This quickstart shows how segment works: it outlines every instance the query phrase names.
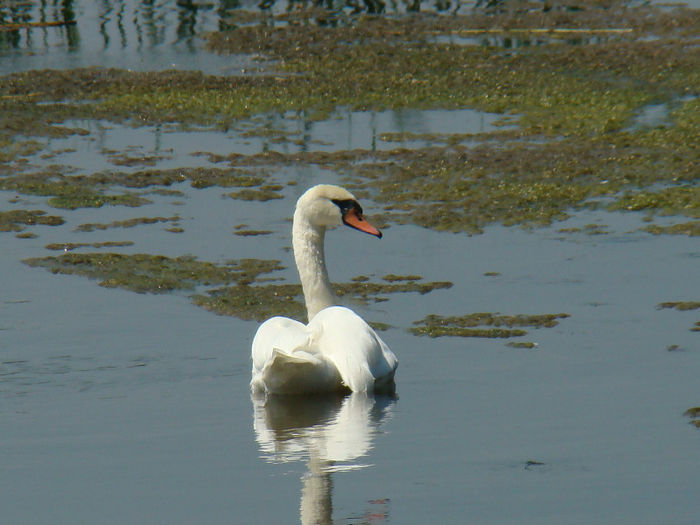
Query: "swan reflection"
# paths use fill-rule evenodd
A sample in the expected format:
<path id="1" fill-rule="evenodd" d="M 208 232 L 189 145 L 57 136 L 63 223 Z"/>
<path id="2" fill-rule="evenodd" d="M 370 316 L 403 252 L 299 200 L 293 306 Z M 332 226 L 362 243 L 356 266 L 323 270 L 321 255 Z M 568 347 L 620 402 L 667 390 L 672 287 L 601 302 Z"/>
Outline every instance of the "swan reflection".
<path id="1" fill-rule="evenodd" d="M 263 458 L 268 462 L 279 463 L 306 461 L 308 470 L 302 477 L 300 516 L 302 524 L 332 524 L 332 498 L 333 486 L 331 473 L 357 469 L 371 466 L 361 460 L 372 449 L 374 436 L 379 432 L 379 426 L 389 418 L 395 400 L 389 397 L 368 395 L 363 393 L 353 393 L 347 396 L 279 396 L 253 397 L 255 435 Z"/>

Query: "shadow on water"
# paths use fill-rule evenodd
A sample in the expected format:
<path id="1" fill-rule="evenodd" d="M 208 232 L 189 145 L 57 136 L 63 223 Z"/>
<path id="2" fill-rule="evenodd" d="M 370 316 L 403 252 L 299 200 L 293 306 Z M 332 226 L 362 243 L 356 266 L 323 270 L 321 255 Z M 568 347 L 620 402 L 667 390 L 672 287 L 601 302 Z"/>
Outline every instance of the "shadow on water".
<path id="1" fill-rule="evenodd" d="M 380 427 L 390 418 L 395 399 L 383 396 L 369 396 L 357 392 L 344 397 L 313 396 L 309 397 L 289 396 L 269 396 L 265 398 L 252 397 L 254 413 L 253 425 L 262 458 L 271 463 L 282 463 L 306 461 L 307 470 L 302 477 L 300 516 L 301 524 L 329 524 L 333 522 L 333 474 L 371 466 L 361 463 L 361 458 L 366 457 L 373 447 L 374 438 L 380 431 Z"/>

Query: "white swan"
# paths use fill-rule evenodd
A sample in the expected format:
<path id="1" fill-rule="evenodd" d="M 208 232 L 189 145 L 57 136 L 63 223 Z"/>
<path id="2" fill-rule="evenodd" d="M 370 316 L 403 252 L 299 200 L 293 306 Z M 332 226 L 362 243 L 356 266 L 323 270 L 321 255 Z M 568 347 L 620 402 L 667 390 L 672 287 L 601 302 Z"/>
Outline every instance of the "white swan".
<path id="1" fill-rule="evenodd" d="M 324 239 L 326 228 L 343 224 L 378 237 L 382 234 L 363 218 L 361 208 L 354 196 L 345 189 L 330 185 L 318 185 L 307 190 L 297 201 L 293 222 L 293 250 L 304 294 L 309 320 L 308 326 L 285 317 L 274 317 L 264 322 L 257 331 L 252 344 L 252 374 L 251 387 L 254 393 L 295 394 L 350 390 L 354 392 L 384 393 L 393 391 L 394 375 L 399 360 L 366 322 L 350 309 L 336 305 L 337 300 L 331 286 L 325 264 Z"/>

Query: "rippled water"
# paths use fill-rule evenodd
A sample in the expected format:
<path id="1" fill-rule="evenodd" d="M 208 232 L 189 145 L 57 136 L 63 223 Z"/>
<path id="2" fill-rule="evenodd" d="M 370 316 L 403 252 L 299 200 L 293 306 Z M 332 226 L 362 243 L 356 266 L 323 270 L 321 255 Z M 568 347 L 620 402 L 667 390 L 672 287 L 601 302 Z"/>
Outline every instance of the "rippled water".
<path id="1" fill-rule="evenodd" d="M 249 398 L 250 342 L 258 323 L 214 315 L 192 305 L 184 294 L 146 295 L 102 287 L 78 276 L 58 276 L 20 263 L 25 257 L 46 256 L 46 243 L 130 240 L 124 253 L 188 254 L 216 262 L 245 257 L 280 259 L 288 268 L 279 275 L 295 283 L 287 220 L 300 193 L 313 183 L 342 181 L 337 174 L 315 167 L 288 167 L 272 174 L 281 182 L 298 182 L 283 189 L 284 198 L 263 203 L 224 200 L 221 188 L 192 189 L 187 183 L 176 186 L 184 197 L 153 196 L 154 203 L 137 210 L 119 207 L 63 211 L 64 227 L 35 226 L 36 239 L 18 239 L 4 232 L 0 260 L 0 499 L 3 522 L 28 524 L 63 523 L 452 523 L 696 523 L 698 512 L 698 434 L 682 413 L 700 402 L 700 354 L 693 326 L 698 313 L 656 309 L 662 301 L 696 300 L 700 293 L 700 249 L 695 239 L 682 236 L 653 236 L 640 231 L 641 215 L 582 211 L 564 223 L 533 231 L 492 226 L 480 237 L 442 233 L 392 224 L 381 241 L 347 230 L 330 232 L 327 242 L 329 270 L 334 281 L 346 281 L 355 275 L 418 274 L 429 280 L 452 280 L 454 287 L 425 295 L 395 294 L 390 301 L 357 307 L 364 316 L 393 326 L 382 335 L 400 359 L 396 399 L 360 396 L 268 402 Z M 243 136 L 241 130 L 188 132 L 81 121 L 91 135 L 51 140 L 49 148 L 63 152 L 49 160 L 30 159 L 39 166 L 55 162 L 90 172 L 111 168 L 109 150 L 162 154 L 157 168 L 209 165 L 196 151 L 253 153 L 283 145 Z M 473 133 L 490 129 L 496 116 L 465 111 L 464 112 L 340 113 L 337 118 L 309 124 L 289 116 L 271 117 L 273 128 L 306 132 L 306 144 L 283 146 L 316 150 L 388 147 L 381 133 Z M 565 312 L 572 315 L 555 327 L 530 330 L 535 349 L 510 348 L 501 340 L 415 337 L 405 330 L 428 313 L 460 315 L 472 312 L 530 313 Z M 178 214 L 185 232 L 172 234 L 161 224 L 94 232 L 74 232 L 79 223 Z M 53 40 L 37 56 L 13 56 L 11 69 L 31 68 L 53 59 Z M 16 204 L 13 193 L 1 192 L 0 209 L 47 207 L 40 196 Z M 273 234 L 261 237 L 239 237 L 231 234 L 241 222 Z M 590 224 L 605 224 L 605 234 L 561 233 L 560 228 L 583 228 Z M 120 33 L 110 28 L 109 52 Z M 189 54 L 176 46 L 177 57 Z M 176 11 L 161 10 L 166 19 Z"/>

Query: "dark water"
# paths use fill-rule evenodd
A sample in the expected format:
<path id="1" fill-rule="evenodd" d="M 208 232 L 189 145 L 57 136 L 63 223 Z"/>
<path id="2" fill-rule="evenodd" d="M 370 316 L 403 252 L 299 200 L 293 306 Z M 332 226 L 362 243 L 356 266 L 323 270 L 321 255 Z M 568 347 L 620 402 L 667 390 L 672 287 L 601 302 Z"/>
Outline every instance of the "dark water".
<path id="1" fill-rule="evenodd" d="M 532 231 L 495 226 L 474 237 L 393 225 L 380 242 L 352 231 L 331 231 L 326 245 L 332 279 L 343 282 L 356 275 L 419 274 L 427 280 L 450 280 L 455 287 L 423 295 L 397 295 L 387 302 L 357 309 L 365 316 L 393 326 L 382 335 L 399 357 L 398 399 L 363 397 L 262 403 L 249 397 L 250 343 L 258 323 L 214 315 L 192 305 L 184 294 L 146 295 L 103 288 L 81 277 L 59 276 L 21 264 L 22 258 L 48 255 L 48 242 L 134 241 L 124 253 L 192 254 L 216 262 L 242 257 L 277 258 L 290 268 L 281 274 L 294 283 L 288 221 L 295 200 L 306 187 L 319 182 L 339 182 L 338 175 L 316 168 L 292 167 L 273 174 L 280 182 L 299 182 L 284 189 L 284 199 L 258 204 L 221 199 L 222 188 L 196 190 L 182 184 L 183 198 L 154 197 L 155 203 L 137 211 L 117 207 L 64 212 L 66 226 L 35 228 L 37 239 L 19 239 L 4 233 L 0 259 L 0 521 L 13 524 L 234 523 L 533 523 L 694 524 L 698 517 L 699 435 L 682 413 L 699 402 L 700 347 L 692 328 L 698 313 L 656 309 L 662 301 L 696 300 L 700 294 L 700 247 L 695 239 L 682 236 L 654 236 L 639 231 L 641 215 L 583 211 L 561 225 Z M 166 153 L 157 168 L 207 164 L 195 151 L 252 153 L 277 146 L 258 139 L 242 140 L 238 132 L 167 132 L 92 122 L 90 136 L 53 140 L 51 149 L 76 148 L 50 161 L 92 171 L 110 167 L 105 149 Z M 167 52 L 157 43 L 136 48 L 136 4 L 82 3 L 73 4 L 75 12 L 104 17 L 108 43 L 98 28 L 84 29 L 79 19 L 79 49 L 98 41 L 87 53 L 125 67 L 158 68 L 173 61 L 217 70 L 217 58 L 207 55 L 169 23 L 163 43 L 177 43 Z M 379 137 L 384 132 L 474 132 L 490 129 L 495 116 L 466 112 L 355 113 L 314 124 L 309 148 L 386 147 Z M 477 312 L 571 314 L 554 328 L 532 329 L 526 338 L 538 344 L 534 350 L 507 347 L 502 340 L 415 337 L 405 330 L 428 313 L 460 315 Z M 47 31 L 3 50 L 3 72 L 57 63 L 70 68 L 75 55 Z M 72 231 L 79 224 L 179 213 L 185 233 L 171 234 L 161 224 L 89 233 Z M 14 194 L 2 192 L 0 209 L 47 207 L 42 197 L 13 205 Z M 243 223 L 274 234 L 242 239 L 231 234 L 235 225 Z M 562 234 L 558 229 L 607 224 L 604 235 Z M 195 23 L 216 28 L 216 8 L 201 8 Z M 176 4 L 153 6 L 154 18 L 177 20 Z M 297 125 L 279 116 L 274 127 Z M 119 9 L 123 11 L 123 33 L 116 29 Z"/>

